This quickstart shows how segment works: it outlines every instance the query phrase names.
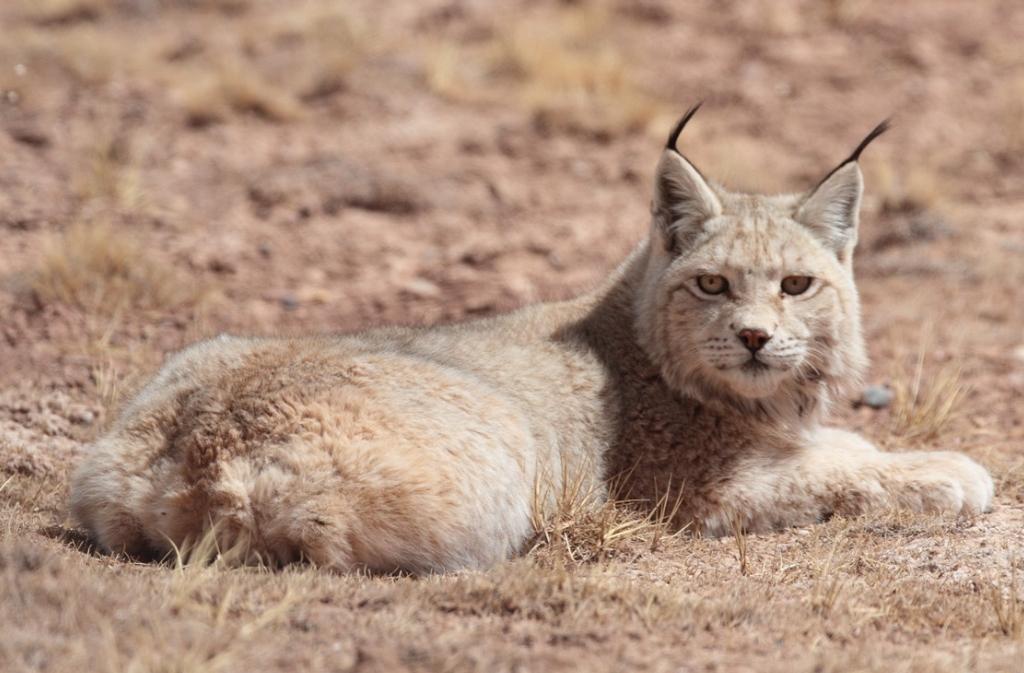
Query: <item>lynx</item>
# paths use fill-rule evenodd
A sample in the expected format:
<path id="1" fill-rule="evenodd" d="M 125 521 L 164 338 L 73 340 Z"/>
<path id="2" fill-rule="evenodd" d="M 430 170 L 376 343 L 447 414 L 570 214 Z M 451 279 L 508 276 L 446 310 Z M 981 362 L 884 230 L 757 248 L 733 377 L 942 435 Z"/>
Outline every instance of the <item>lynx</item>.
<path id="1" fill-rule="evenodd" d="M 124 409 L 107 434 L 93 444 L 73 477 L 70 509 L 106 550 L 142 556 L 160 555 L 205 533 L 240 551 L 239 560 L 279 565 L 302 560 L 335 570 L 438 572 L 487 567 L 520 552 L 532 533 L 531 517 L 554 496 L 536 497 L 538 482 L 554 493 L 570 482 L 604 495 L 609 478 L 619 476 L 627 499 L 678 501 L 677 524 L 708 535 L 724 534 L 738 523 L 748 530 L 766 530 L 892 507 L 951 515 L 972 515 L 990 510 L 994 484 L 985 469 L 962 454 L 944 452 L 883 452 L 856 434 L 823 425 L 830 405 L 857 390 L 867 363 L 852 267 L 863 187 L 859 155 L 887 126 L 875 128 L 851 155 L 807 193 L 777 196 L 736 193 L 706 179 L 676 146 L 695 106 L 674 127 L 656 169 L 650 233 L 601 286 L 572 300 L 534 305 L 494 318 L 431 328 L 386 328 L 358 334 L 291 339 L 220 336 L 177 353 Z"/>

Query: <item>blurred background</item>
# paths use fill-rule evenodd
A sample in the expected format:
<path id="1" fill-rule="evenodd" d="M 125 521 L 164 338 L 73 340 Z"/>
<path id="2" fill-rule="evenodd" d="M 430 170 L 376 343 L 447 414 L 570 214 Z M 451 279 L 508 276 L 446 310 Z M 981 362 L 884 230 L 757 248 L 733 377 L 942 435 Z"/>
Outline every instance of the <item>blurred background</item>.
<path id="1" fill-rule="evenodd" d="M 1020 173 L 1024 148 L 1024 4 L 1012 0 L 901 2 L 854 0 L 759 2 L 628 0 L 379 2 L 374 0 L 5 0 L 0 6 L 0 405 L 9 465 L 58 464 L 101 424 L 111 403 L 174 348 L 222 331 L 258 334 L 350 330 L 387 322 L 428 323 L 482 315 L 585 290 L 608 272 L 646 232 L 651 173 L 668 130 L 681 112 L 700 99 L 706 102 L 680 143 L 703 172 L 735 189 L 804 190 L 842 159 L 875 124 L 891 115 L 895 127 L 864 155 L 867 190 L 858 265 L 877 383 L 902 391 L 904 404 L 891 412 L 840 410 L 855 423 L 904 441 L 935 441 L 940 428 L 965 446 L 982 446 L 1011 469 L 1022 426 L 1024 195 Z"/>

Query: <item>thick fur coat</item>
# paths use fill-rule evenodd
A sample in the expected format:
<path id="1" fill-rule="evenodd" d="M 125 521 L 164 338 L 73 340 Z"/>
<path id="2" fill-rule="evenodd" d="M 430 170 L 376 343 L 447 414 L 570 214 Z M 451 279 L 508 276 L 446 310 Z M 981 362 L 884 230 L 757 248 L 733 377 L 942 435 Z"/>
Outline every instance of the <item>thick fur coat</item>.
<path id="1" fill-rule="evenodd" d="M 339 570 L 436 572 L 485 567 L 517 554 L 532 533 L 531 523 L 568 483 L 600 492 L 616 477 L 626 498 L 679 502 L 678 523 L 709 534 L 725 533 L 737 520 L 748 529 L 768 529 L 892 506 L 953 515 L 981 513 L 990 507 L 994 486 L 986 470 L 961 454 L 940 452 L 885 453 L 855 434 L 823 425 L 830 404 L 858 387 L 866 362 L 852 265 L 863 182 L 856 158 L 877 131 L 809 193 L 783 196 L 736 194 L 710 182 L 676 149 L 676 138 L 693 111 L 675 129 L 657 167 L 650 234 L 600 287 L 576 299 L 527 307 L 510 314 L 466 324 L 421 329 L 393 328 L 352 335 L 291 339 L 222 337 L 199 343 L 174 356 L 128 405 L 108 433 L 91 446 L 72 480 L 72 513 L 109 550 L 157 557 L 212 530 L 220 545 L 241 550 L 241 559 L 279 564 L 302 560 Z"/>

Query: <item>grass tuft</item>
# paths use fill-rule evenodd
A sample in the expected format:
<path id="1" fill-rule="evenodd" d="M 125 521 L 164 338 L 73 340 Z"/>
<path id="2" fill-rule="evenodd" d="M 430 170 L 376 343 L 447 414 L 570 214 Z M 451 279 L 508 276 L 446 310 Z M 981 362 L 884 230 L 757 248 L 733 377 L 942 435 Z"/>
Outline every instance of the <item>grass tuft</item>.
<path id="1" fill-rule="evenodd" d="M 139 173 L 135 166 L 130 139 L 124 135 L 109 133 L 99 135 L 99 139 L 92 141 L 82 153 L 74 175 L 74 186 L 77 197 L 88 207 L 106 209 L 122 213 L 137 212 L 144 204 L 144 196 Z"/>
<path id="2" fill-rule="evenodd" d="M 177 573 L 181 574 L 198 569 L 209 569 L 213 571 L 223 571 L 243 565 L 265 568 L 269 566 L 258 557 L 250 554 L 249 538 L 229 529 L 222 521 L 209 526 L 196 538 L 186 538 L 180 546 L 169 540 L 172 550 L 168 558 Z"/>
<path id="3" fill-rule="evenodd" d="M 426 79 L 429 87 L 439 95 L 459 101 L 506 102 L 511 99 L 531 113 L 536 124 L 543 129 L 599 135 L 644 130 L 661 114 L 662 106 L 655 98 L 642 91 L 631 78 L 626 57 L 609 38 L 612 22 L 601 6 L 588 4 L 563 10 L 552 16 L 537 15 L 495 23 L 491 37 L 481 45 L 459 46 L 449 43 L 435 49 L 428 60 Z"/>
<path id="4" fill-rule="evenodd" d="M 899 165 L 890 157 L 885 154 L 867 158 L 864 163 L 864 169 L 871 187 L 872 198 L 877 199 L 881 213 L 889 216 L 940 211 L 944 208 L 950 190 L 934 167 L 938 160 L 916 162 L 910 165 Z"/>
<path id="5" fill-rule="evenodd" d="M 957 415 L 968 390 L 962 379 L 962 371 L 959 365 L 954 363 L 940 368 L 929 380 L 924 377 L 925 356 L 923 349 L 918 358 L 912 375 L 897 376 L 893 383 L 894 397 L 891 412 L 891 433 L 913 443 L 923 443 L 937 439 Z"/>
<path id="6" fill-rule="evenodd" d="M 999 630 L 1005 635 L 1017 639 L 1024 635 L 1024 606 L 1018 592 L 1017 586 L 1016 565 L 1011 556 L 1010 563 L 1010 576 L 1007 589 L 994 583 L 988 587 L 989 591 L 988 596 L 991 603 L 991 609 L 996 618 Z"/>
<path id="7" fill-rule="evenodd" d="M 674 519 L 679 507 L 679 499 L 670 502 L 668 495 L 663 496 L 648 513 L 644 514 L 634 503 L 606 495 L 608 490 L 605 484 L 584 482 L 582 477 L 569 478 L 563 474 L 560 487 L 553 487 L 552 480 L 540 477 L 535 482 L 532 510 L 534 537 L 530 547 L 531 554 L 574 564 L 584 564 L 621 556 L 628 553 L 640 553 L 644 548 L 654 550 L 669 537 L 678 533 L 674 527 Z"/>
<path id="8" fill-rule="evenodd" d="M 35 23 L 46 27 L 65 26 L 80 23 L 94 21 L 110 10 L 114 4 L 113 0 L 35 0 L 30 4 L 25 5 L 28 18 Z"/>
<path id="9" fill-rule="evenodd" d="M 744 526 L 744 520 L 742 515 L 738 512 L 733 512 L 728 519 L 730 524 L 737 550 L 737 558 L 741 575 L 748 576 L 750 571 L 749 566 L 748 539 L 747 532 Z"/>
<path id="10" fill-rule="evenodd" d="M 196 301 L 198 290 L 158 256 L 127 232 L 116 229 L 106 220 L 72 225 L 66 232 L 51 236 L 42 249 L 36 267 L 29 273 L 29 287 L 38 301 L 44 304 L 55 303 L 76 306 L 91 314 L 115 316 L 126 310 L 151 310 L 178 306 Z"/>
<path id="11" fill-rule="evenodd" d="M 284 88 L 276 86 L 252 70 L 239 64 L 229 63 L 188 77 L 178 90 L 178 99 L 189 125 L 199 127 L 226 121 L 232 113 L 251 114 L 267 121 L 284 122 L 296 120 L 303 116 L 304 110 L 297 98 Z"/>
<path id="12" fill-rule="evenodd" d="M 841 544 L 845 541 L 848 528 L 844 528 L 837 533 L 826 558 L 819 569 L 810 598 L 810 605 L 814 612 L 826 618 L 832 614 L 845 587 L 845 581 L 837 574 L 838 567 L 836 557 Z"/>

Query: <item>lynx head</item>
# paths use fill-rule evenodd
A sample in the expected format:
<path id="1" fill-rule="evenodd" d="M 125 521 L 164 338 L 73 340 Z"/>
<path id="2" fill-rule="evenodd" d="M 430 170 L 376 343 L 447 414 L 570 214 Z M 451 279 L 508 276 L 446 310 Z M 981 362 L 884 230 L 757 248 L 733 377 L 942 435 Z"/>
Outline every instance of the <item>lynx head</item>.
<path id="1" fill-rule="evenodd" d="M 695 111 L 694 107 L 683 117 L 670 136 L 657 168 L 648 261 L 637 303 L 639 340 L 673 388 L 700 399 L 724 401 L 776 415 L 811 416 L 826 406 L 829 400 L 857 385 L 866 361 L 860 325 L 859 304 L 852 271 L 852 256 L 856 241 L 863 180 L 857 160 L 863 148 L 888 127 L 884 123 L 875 128 L 850 156 L 806 193 L 772 196 L 731 192 L 707 179 L 676 149 L 677 136 Z"/>

